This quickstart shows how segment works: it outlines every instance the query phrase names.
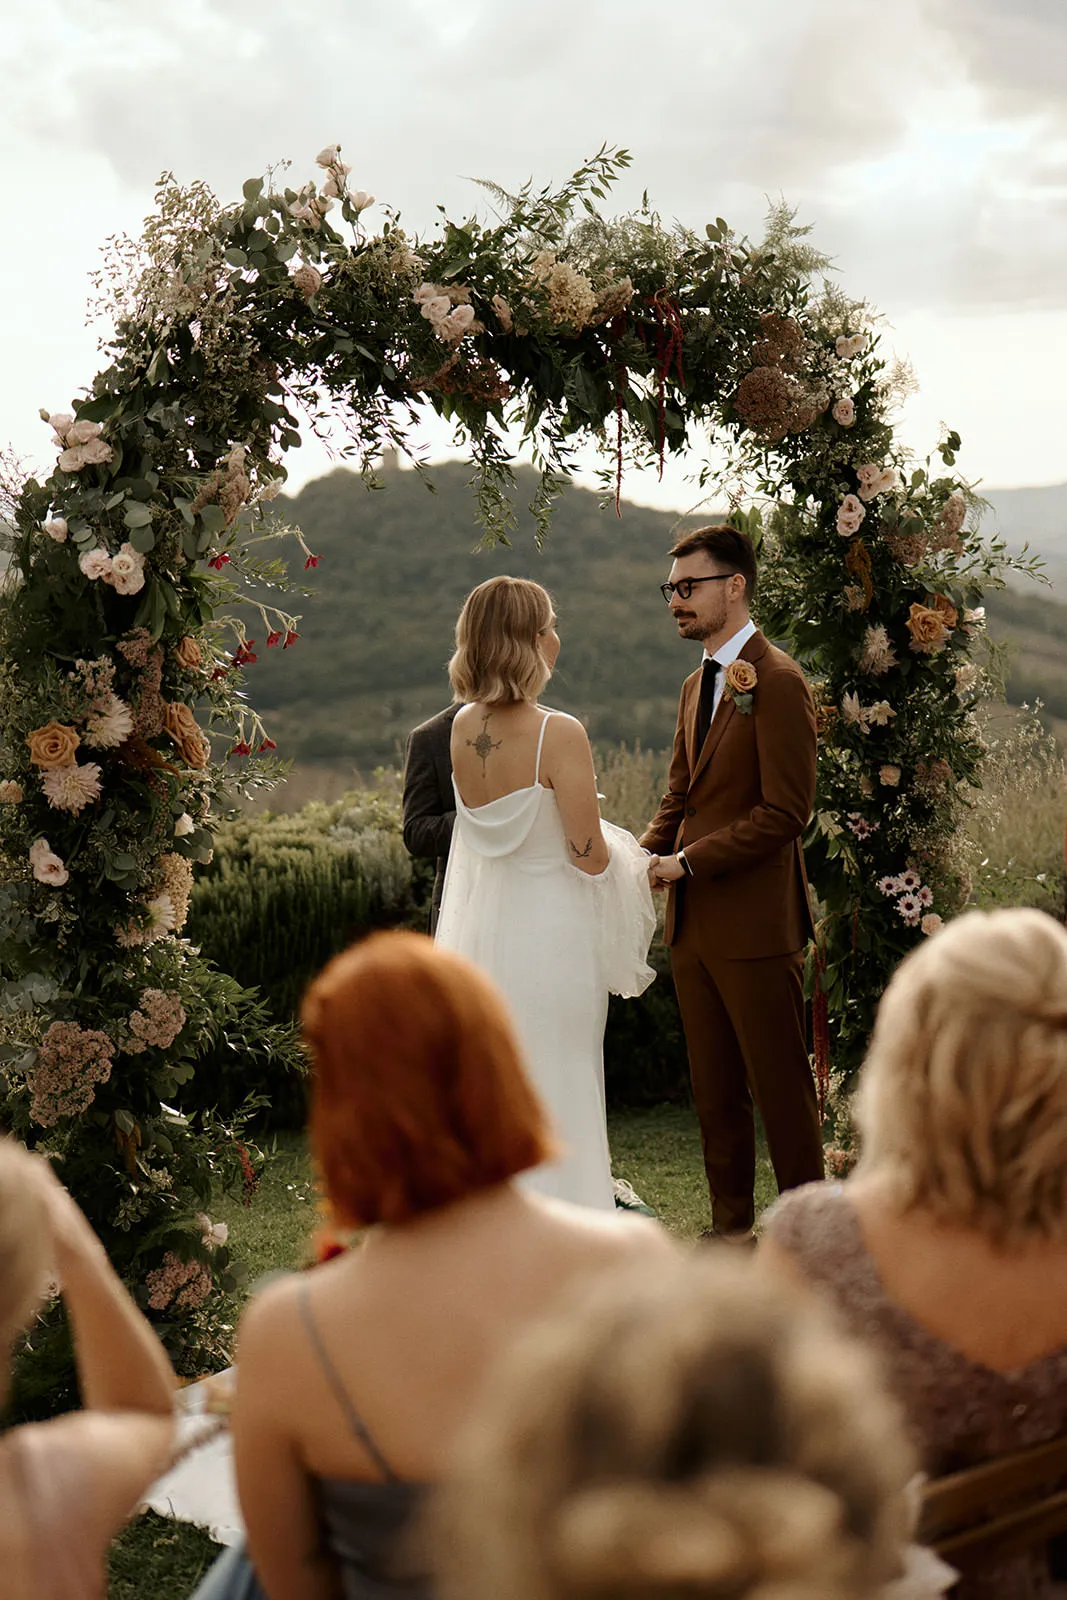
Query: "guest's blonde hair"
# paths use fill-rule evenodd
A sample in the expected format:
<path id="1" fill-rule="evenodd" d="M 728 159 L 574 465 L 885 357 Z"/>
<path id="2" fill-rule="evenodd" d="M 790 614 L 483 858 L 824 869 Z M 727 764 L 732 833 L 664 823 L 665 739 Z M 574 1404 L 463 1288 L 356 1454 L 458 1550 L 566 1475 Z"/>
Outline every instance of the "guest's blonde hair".
<path id="1" fill-rule="evenodd" d="M 857 1122 L 862 1136 L 862 1170 L 884 1177 L 899 1208 L 920 1207 L 943 1221 L 976 1228 L 1002 1246 L 1034 1237 L 1067 1240 L 1067 931 L 1043 912 L 1021 908 L 969 912 L 940 931 L 901 962 L 882 999 L 857 1098 Z"/>
<path id="2" fill-rule="evenodd" d="M 539 635 L 549 628 L 553 619 L 552 601 L 546 590 L 533 581 L 499 575 L 474 588 L 461 610 L 455 629 L 456 648 L 447 668 L 456 700 L 501 704 L 536 700 L 552 675 L 538 644 Z"/>
<path id="3" fill-rule="evenodd" d="M 36 1169 L 36 1160 L 14 1139 L 0 1136 L 0 1350 L 6 1351 L 16 1336 L 26 1325 L 39 1304 L 45 1284 L 48 1264 L 49 1233 L 40 1173 Z M 0 1372 L 0 1388 L 6 1387 L 6 1369 Z"/>
<path id="4" fill-rule="evenodd" d="M 679 1263 L 602 1283 L 584 1307 L 533 1330 L 502 1366 L 480 1412 L 462 1435 L 430 1523 L 443 1600 L 573 1600 L 594 1596 L 648 1600 L 713 1597 L 789 1600 L 861 1600 L 898 1575 L 911 1524 L 906 1488 L 915 1466 L 896 1408 L 885 1396 L 869 1354 L 839 1333 L 828 1312 L 805 1293 L 762 1277 L 760 1266 L 724 1258 Z"/>

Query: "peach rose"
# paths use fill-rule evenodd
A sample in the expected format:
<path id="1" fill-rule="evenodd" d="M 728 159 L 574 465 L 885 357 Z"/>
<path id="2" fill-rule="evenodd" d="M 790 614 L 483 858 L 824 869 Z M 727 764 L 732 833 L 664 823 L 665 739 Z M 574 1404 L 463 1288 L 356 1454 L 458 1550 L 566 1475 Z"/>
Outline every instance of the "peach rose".
<path id="1" fill-rule="evenodd" d="M 30 760 L 34 765 L 46 769 L 68 766 L 74 762 L 76 752 L 81 742 L 79 736 L 73 727 L 53 721 L 31 732 L 26 741 L 30 751 Z"/>
<path id="2" fill-rule="evenodd" d="M 932 606 L 942 620 L 946 629 L 950 631 L 956 628 L 958 620 L 958 611 L 947 596 L 936 594 L 933 599 Z"/>
<path id="3" fill-rule="evenodd" d="M 174 651 L 175 660 L 182 669 L 190 672 L 198 670 L 202 664 L 202 655 L 199 645 L 195 639 L 187 635 L 180 640 Z"/>
<path id="4" fill-rule="evenodd" d="M 173 741 L 186 765 L 198 769 L 206 766 L 208 757 L 208 744 L 194 717 L 192 710 L 183 702 L 165 703 L 164 710 L 164 728 Z"/>
<path id="5" fill-rule="evenodd" d="M 906 625 L 911 637 L 911 649 L 916 652 L 933 655 L 941 652 L 947 643 L 948 631 L 945 620 L 938 610 L 916 603 L 912 603 Z"/>
<path id="6" fill-rule="evenodd" d="M 879 767 L 879 780 L 884 786 L 895 787 L 899 786 L 901 775 L 901 768 L 894 764 L 886 764 Z"/>
<path id="7" fill-rule="evenodd" d="M 728 665 L 725 670 L 724 679 L 724 684 L 734 692 L 740 694 L 750 694 L 755 688 L 758 681 L 756 670 L 749 662 L 738 659 Z"/>

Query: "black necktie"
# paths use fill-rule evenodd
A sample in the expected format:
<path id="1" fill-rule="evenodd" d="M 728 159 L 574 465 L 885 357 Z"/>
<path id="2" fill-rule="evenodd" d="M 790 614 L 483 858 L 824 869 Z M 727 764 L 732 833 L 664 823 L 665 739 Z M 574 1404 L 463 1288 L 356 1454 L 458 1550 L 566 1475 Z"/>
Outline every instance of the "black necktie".
<path id="1" fill-rule="evenodd" d="M 709 730 L 714 710 L 714 700 L 717 678 L 721 665 L 712 658 L 705 658 L 702 669 L 702 680 L 700 688 L 697 722 L 697 753 L 701 751 Z"/>

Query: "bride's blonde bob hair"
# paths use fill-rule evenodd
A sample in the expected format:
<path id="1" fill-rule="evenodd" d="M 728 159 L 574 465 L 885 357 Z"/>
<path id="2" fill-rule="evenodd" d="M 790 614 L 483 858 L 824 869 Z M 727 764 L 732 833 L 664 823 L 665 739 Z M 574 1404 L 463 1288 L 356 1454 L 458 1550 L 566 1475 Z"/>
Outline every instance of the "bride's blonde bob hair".
<path id="1" fill-rule="evenodd" d="M 456 648 L 448 667 L 454 701 L 497 705 L 536 700 L 552 675 L 537 641 L 553 622 L 553 604 L 547 591 L 534 581 L 498 575 L 475 588 L 466 600 L 456 623 Z"/>
<path id="2" fill-rule="evenodd" d="M 886 1181 L 898 1209 L 921 1208 L 941 1221 L 974 1228 L 1002 1246 L 1034 1238 L 1067 1241 L 1067 930 L 1043 912 L 1025 908 L 968 912 L 928 940 L 901 962 L 882 999 L 856 1099 L 863 1154 L 860 1168 Z"/>

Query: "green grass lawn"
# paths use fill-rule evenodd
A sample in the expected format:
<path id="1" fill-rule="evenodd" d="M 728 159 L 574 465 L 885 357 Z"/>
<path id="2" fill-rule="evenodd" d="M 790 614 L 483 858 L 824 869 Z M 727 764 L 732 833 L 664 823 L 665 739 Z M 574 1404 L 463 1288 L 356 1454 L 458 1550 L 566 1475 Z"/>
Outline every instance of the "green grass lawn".
<path id="1" fill-rule="evenodd" d="M 695 1238 L 710 1222 L 697 1121 L 691 1108 L 665 1105 L 646 1111 L 616 1112 L 608 1119 L 615 1175 L 627 1179 L 667 1226 L 684 1238 Z M 309 1241 L 317 1222 L 315 1195 L 303 1136 L 278 1135 L 252 1205 L 246 1207 L 237 1196 L 219 1200 L 213 1209 L 212 1219 L 228 1222 L 233 1255 L 245 1266 L 250 1284 L 267 1272 L 299 1266 L 307 1259 Z M 137 1518 L 113 1544 L 109 1569 L 109 1600 L 187 1600 L 215 1557 L 218 1548 L 202 1529 L 147 1514 Z M 757 1214 L 775 1199 L 776 1189 L 762 1140 L 758 1152 L 756 1194 Z"/>

